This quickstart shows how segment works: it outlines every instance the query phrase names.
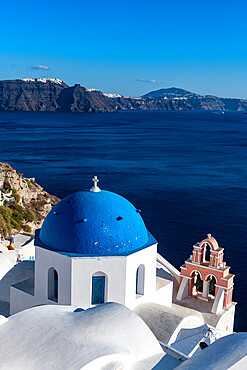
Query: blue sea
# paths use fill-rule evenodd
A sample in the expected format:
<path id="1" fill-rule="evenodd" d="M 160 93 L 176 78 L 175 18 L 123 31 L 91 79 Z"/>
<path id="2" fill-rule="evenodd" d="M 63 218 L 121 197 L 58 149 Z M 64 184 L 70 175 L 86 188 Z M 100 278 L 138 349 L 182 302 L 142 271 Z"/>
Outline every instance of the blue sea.
<path id="1" fill-rule="evenodd" d="M 223 115 L 212 112 L 195 111 L 141 112 L 136 111 L 106 114 L 0 112 L 0 161 L 7 162 L 27 177 L 33 177 L 49 192 L 61 198 L 77 190 L 91 187 L 93 174 L 100 178 L 99 186 L 104 189 L 119 193 L 131 201 L 137 208 L 141 209 L 146 225 L 159 242 L 158 248 L 160 253 L 179 269 L 181 264 L 190 256 L 193 244 L 203 239 L 210 232 L 224 249 L 225 260 L 231 267 L 230 272 L 235 274 L 234 299 L 237 303 L 236 312 L 235 331 L 247 331 L 247 268 L 247 230 L 247 115 L 239 112 L 227 112 Z"/>

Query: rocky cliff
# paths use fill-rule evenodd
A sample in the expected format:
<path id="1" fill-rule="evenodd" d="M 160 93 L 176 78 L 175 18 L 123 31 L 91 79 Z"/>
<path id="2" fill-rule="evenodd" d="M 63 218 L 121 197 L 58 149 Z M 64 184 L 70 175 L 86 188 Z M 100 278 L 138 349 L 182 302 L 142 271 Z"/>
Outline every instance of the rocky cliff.
<path id="1" fill-rule="evenodd" d="M 101 91 L 97 90 L 88 90 L 78 84 L 77 84 L 72 87 L 70 87 L 63 89 L 58 97 L 57 102 L 59 106 L 59 111 L 70 112 L 110 112 L 116 110 L 116 104 L 114 100 L 104 95 Z"/>
<path id="2" fill-rule="evenodd" d="M 40 227 L 44 219 L 49 212 L 52 208 L 59 200 L 57 197 L 49 194 L 38 184 L 36 182 L 34 178 L 28 178 L 23 177 L 23 174 L 19 172 L 6 163 L 0 163 L 0 189 L 3 189 L 7 187 L 11 189 L 15 189 L 20 198 L 19 199 L 19 204 L 23 206 L 24 208 L 32 210 L 35 214 L 37 218 L 35 227 Z"/>
<path id="3" fill-rule="evenodd" d="M 122 97 L 120 98 L 114 98 L 116 105 L 117 110 L 127 110 L 125 109 L 132 110 L 191 110 L 193 109 L 191 105 L 185 100 L 162 99 L 148 98 L 133 98 L 135 97 L 127 98 Z"/>
<path id="4" fill-rule="evenodd" d="M 57 79 L 40 79 L 6 80 L 0 81 L 0 111 L 49 111 L 72 112 L 111 112 L 123 110 L 222 110 L 247 111 L 247 100 L 220 98 L 215 96 L 195 94 L 187 90 L 175 88 L 161 89 L 151 92 L 141 97 L 124 97 L 120 95 L 112 94 L 105 94 L 98 90 L 92 89 L 87 89 L 77 84 L 71 87 L 62 81 Z"/>
<path id="5" fill-rule="evenodd" d="M 97 90 L 88 90 L 78 84 L 70 87 L 62 81 L 57 79 L 25 79 L 21 80 L 6 80 L 0 81 L 0 111 L 51 111 L 74 112 L 113 112 L 116 108 L 116 104 L 114 100 L 106 96 L 101 92 Z"/>
<path id="6" fill-rule="evenodd" d="M 59 109 L 59 106 L 57 102 L 57 99 L 61 92 L 63 90 L 68 87 L 65 83 L 59 80 L 51 79 L 52 80 L 46 79 L 35 80 L 31 79 L 26 79 L 22 80 L 6 80 L 0 81 L 0 110 L 15 111 L 55 111 Z"/>

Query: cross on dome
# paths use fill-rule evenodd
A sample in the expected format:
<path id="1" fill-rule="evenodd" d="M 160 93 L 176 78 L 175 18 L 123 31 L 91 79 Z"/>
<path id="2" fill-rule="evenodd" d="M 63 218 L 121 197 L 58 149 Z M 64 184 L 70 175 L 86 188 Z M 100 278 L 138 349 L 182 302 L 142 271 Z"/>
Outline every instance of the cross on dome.
<path id="1" fill-rule="evenodd" d="M 97 176 L 94 176 L 92 180 L 94 182 L 94 186 L 89 190 L 92 192 L 100 192 L 101 190 L 97 185 L 98 181 L 99 183 L 99 178 L 98 180 Z"/>

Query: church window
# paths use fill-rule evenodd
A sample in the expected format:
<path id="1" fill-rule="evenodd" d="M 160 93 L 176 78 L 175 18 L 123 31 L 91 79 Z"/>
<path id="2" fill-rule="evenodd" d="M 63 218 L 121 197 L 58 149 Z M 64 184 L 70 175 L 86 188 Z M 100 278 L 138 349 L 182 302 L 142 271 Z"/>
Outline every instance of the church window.
<path id="1" fill-rule="evenodd" d="M 96 274 L 92 276 L 92 303 L 93 305 L 97 304 L 101 304 L 105 302 L 105 292 L 106 280 L 104 275 L 100 275 Z"/>
<path id="2" fill-rule="evenodd" d="M 49 269 L 48 274 L 48 299 L 55 301 L 53 302 L 58 302 L 58 274 L 56 270 L 53 267 Z"/>
<path id="3" fill-rule="evenodd" d="M 138 268 L 136 272 L 136 294 L 140 295 L 144 295 L 144 288 L 145 272 L 145 268 L 143 264 L 141 264 Z"/>

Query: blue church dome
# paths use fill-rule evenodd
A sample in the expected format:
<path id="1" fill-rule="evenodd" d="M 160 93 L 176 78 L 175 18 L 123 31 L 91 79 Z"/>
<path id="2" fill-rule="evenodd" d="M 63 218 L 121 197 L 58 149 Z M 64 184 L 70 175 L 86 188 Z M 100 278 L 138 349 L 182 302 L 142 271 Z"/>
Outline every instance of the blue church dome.
<path id="1" fill-rule="evenodd" d="M 119 255 L 127 255 L 156 243 L 156 241 L 148 231 L 140 214 L 140 210 L 137 210 L 130 202 L 120 195 L 107 191 L 102 191 L 98 190 L 94 191 L 78 191 L 68 196 L 59 202 L 49 213 L 45 219 L 39 232 L 37 233 L 35 242 L 44 248 L 72 255 L 108 256 Z"/>

